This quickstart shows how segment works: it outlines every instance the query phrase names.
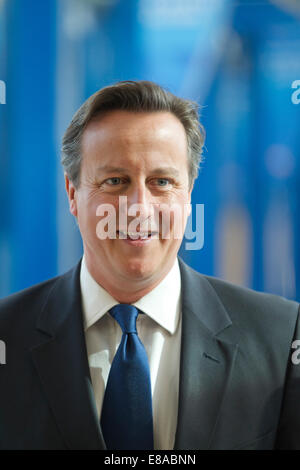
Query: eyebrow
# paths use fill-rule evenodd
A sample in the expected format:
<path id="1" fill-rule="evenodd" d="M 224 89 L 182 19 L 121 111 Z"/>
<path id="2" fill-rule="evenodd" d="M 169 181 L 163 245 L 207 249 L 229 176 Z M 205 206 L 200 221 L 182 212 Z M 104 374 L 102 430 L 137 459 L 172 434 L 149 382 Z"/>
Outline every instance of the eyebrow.
<path id="1" fill-rule="evenodd" d="M 100 166 L 99 168 L 98 166 L 96 172 L 99 173 L 109 173 L 114 172 L 125 173 L 128 171 L 125 168 L 109 166 Z"/>
<path id="2" fill-rule="evenodd" d="M 154 169 L 150 172 L 151 174 L 170 175 L 176 177 L 177 177 L 181 174 L 179 172 L 176 168 L 172 167 L 161 167 Z M 97 173 L 111 173 L 115 172 L 120 173 L 128 173 L 128 169 L 120 167 L 108 166 L 101 166 L 96 169 Z"/>

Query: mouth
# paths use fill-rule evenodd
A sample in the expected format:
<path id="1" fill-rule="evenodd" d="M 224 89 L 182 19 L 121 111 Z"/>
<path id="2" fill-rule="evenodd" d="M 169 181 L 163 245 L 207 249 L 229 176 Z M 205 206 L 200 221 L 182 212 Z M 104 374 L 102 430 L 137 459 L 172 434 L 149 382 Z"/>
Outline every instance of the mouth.
<path id="1" fill-rule="evenodd" d="M 123 240 L 131 242 L 144 242 L 149 241 L 153 239 L 159 239 L 158 235 L 159 235 L 158 231 L 154 231 L 148 232 L 150 231 L 142 232 L 137 231 L 135 232 L 127 231 L 117 230 L 117 238 Z"/>

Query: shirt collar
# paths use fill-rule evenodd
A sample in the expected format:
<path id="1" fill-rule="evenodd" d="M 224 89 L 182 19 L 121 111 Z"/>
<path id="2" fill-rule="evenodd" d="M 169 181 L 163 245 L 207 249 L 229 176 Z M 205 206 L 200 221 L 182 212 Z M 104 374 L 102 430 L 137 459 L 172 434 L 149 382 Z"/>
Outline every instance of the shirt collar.
<path id="1" fill-rule="evenodd" d="M 178 324 L 181 308 L 181 280 L 178 259 L 176 258 L 173 266 L 169 272 L 161 282 L 151 291 L 132 305 L 136 306 L 171 334 L 175 332 Z M 96 282 L 89 272 L 86 265 L 84 255 L 81 262 L 80 280 L 83 312 L 84 316 L 84 327 L 85 331 L 102 317 L 110 309 L 119 302 L 115 299 L 100 285 Z"/>

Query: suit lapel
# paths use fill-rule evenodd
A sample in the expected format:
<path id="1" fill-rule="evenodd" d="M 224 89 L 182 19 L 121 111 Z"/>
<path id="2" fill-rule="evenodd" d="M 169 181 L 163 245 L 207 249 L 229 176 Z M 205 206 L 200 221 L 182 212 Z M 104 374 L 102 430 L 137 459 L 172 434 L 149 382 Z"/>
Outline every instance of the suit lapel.
<path id="1" fill-rule="evenodd" d="M 41 336 L 40 342 L 31 349 L 32 356 L 47 399 L 56 421 L 58 427 L 63 435 L 66 446 L 70 449 L 106 449 L 101 432 L 94 399 L 89 370 L 83 327 L 80 287 L 80 262 L 76 267 L 63 276 L 57 278 L 56 282 L 46 301 L 38 320 L 37 328 Z"/>
<path id="2" fill-rule="evenodd" d="M 238 345 L 230 339 L 231 321 L 216 293 L 206 278 L 200 275 L 187 266 L 179 258 L 182 282 L 182 333 L 181 352 L 178 417 L 177 429 L 174 449 L 208 449 L 213 447 L 213 438 L 218 425 L 218 419 L 226 393 L 230 383 L 238 349 Z"/>

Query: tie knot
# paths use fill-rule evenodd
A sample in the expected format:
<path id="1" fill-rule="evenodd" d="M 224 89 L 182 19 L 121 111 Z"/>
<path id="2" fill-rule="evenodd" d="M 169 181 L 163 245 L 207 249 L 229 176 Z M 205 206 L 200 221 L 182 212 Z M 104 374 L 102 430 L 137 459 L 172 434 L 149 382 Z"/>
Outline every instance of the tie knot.
<path id="1" fill-rule="evenodd" d="M 136 320 L 139 313 L 137 308 L 129 304 L 118 304 L 108 311 L 119 324 L 124 334 L 125 333 L 137 333 L 136 328 Z"/>

